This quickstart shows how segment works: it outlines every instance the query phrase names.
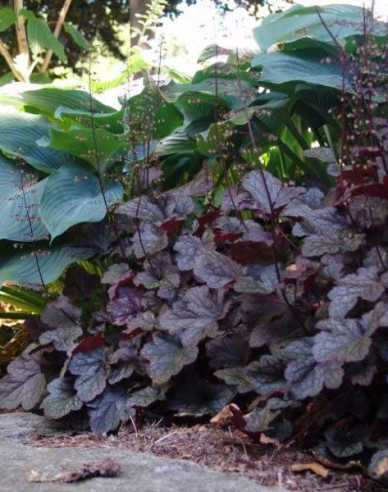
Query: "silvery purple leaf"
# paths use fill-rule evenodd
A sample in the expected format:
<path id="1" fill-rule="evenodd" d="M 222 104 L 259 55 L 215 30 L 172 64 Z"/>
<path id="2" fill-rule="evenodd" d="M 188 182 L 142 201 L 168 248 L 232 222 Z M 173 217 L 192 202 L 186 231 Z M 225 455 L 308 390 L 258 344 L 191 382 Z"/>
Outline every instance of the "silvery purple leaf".
<path id="1" fill-rule="evenodd" d="M 367 301 L 375 302 L 380 298 L 384 291 L 384 287 L 378 278 L 378 267 L 368 267 L 370 268 L 360 267 L 355 274 L 349 274 L 337 280 L 337 285 L 329 292 L 328 296 L 330 300 L 329 311 L 330 316 L 334 318 L 340 318 L 345 317 L 348 312 L 354 307 L 359 299 L 363 299 Z"/>
<path id="2" fill-rule="evenodd" d="M 198 253 L 195 259 L 194 266 L 194 273 L 199 279 L 207 284 L 210 288 L 219 289 L 236 280 L 242 275 L 242 267 L 237 263 L 223 254 L 207 249 L 202 248 Z"/>
<path id="3" fill-rule="evenodd" d="M 101 279 L 101 283 L 104 284 L 113 285 L 126 278 L 127 278 L 133 275 L 128 265 L 124 263 L 114 264 L 110 266 Z"/>
<path id="4" fill-rule="evenodd" d="M 137 274 L 134 280 L 134 284 L 138 286 L 142 285 L 147 289 L 158 289 L 158 296 L 164 299 L 172 299 L 175 295 L 176 290 L 179 286 L 180 282 L 180 276 L 178 268 L 174 265 L 173 265 L 170 254 L 166 252 L 161 252 L 150 260 L 144 262 L 144 271 Z"/>
<path id="5" fill-rule="evenodd" d="M 120 424 L 124 416 L 126 401 L 126 391 L 120 389 L 107 388 L 101 396 L 97 397 L 94 401 L 89 403 L 90 411 L 90 420 L 91 430 L 95 433 L 103 434 L 116 429 Z"/>
<path id="6" fill-rule="evenodd" d="M 74 386 L 80 399 L 85 402 L 89 402 L 104 391 L 106 385 L 106 381 L 110 373 L 110 368 L 106 351 L 103 347 L 98 349 L 77 353 L 69 362 L 68 368 L 71 373 L 78 376 Z"/>
<path id="7" fill-rule="evenodd" d="M 204 169 L 190 182 L 180 187 L 171 190 L 171 194 L 182 194 L 191 197 L 205 196 L 209 192 L 211 191 L 214 185 L 214 182 L 211 176 L 211 174 Z"/>
<path id="8" fill-rule="evenodd" d="M 142 258 L 153 255 L 163 250 L 167 247 L 168 243 L 168 239 L 166 234 L 158 227 L 150 223 L 143 223 L 138 231 L 134 235 L 132 239 L 132 245 L 134 253 L 137 258 Z"/>
<path id="9" fill-rule="evenodd" d="M 247 192 L 239 190 L 238 186 L 230 186 L 225 190 L 223 200 L 221 206 L 221 210 L 226 212 L 234 210 L 242 210 L 251 209 L 255 208 L 255 205 L 249 194 Z"/>
<path id="10" fill-rule="evenodd" d="M 115 384 L 123 379 L 129 378 L 133 373 L 137 366 L 139 358 L 136 351 L 132 346 L 122 345 L 114 352 L 108 356 L 108 362 L 111 366 L 111 371 L 107 381 L 111 384 Z"/>
<path id="11" fill-rule="evenodd" d="M 149 361 L 149 365 L 147 371 L 154 383 L 160 384 L 168 382 L 172 376 L 176 375 L 182 370 L 184 366 L 188 365 L 194 362 L 198 355 L 198 348 L 195 346 L 183 347 L 178 337 L 173 336 L 159 335 L 154 335 L 153 341 L 146 344 L 143 348 L 141 354 Z"/>
<path id="12" fill-rule="evenodd" d="M 126 405 L 127 408 L 140 407 L 147 407 L 156 401 L 165 399 L 165 395 L 168 389 L 168 385 L 152 385 L 154 386 L 149 386 L 137 391 L 131 393 L 127 400 Z"/>
<path id="13" fill-rule="evenodd" d="M 290 200 L 303 193 L 305 188 L 289 187 L 284 186 L 281 181 L 276 178 L 266 171 L 251 171 L 243 180 L 243 186 L 252 196 L 257 203 L 260 209 L 264 212 L 271 214 L 273 210 L 277 210 L 285 206 Z"/>
<path id="14" fill-rule="evenodd" d="M 261 356 L 259 360 L 253 362 L 245 368 L 245 373 L 247 378 L 256 392 L 262 394 L 284 389 L 286 385 L 286 382 L 284 377 L 284 373 L 286 366 L 286 362 L 282 357 L 275 355 L 268 355 L 270 354 Z"/>
<path id="15" fill-rule="evenodd" d="M 317 362 L 337 361 L 341 363 L 346 362 L 356 362 L 361 361 L 368 355 L 372 341 L 371 337 L 378 327 L 379 319 L 375 312 L 371 311 L 363 315 L 361 319 L 340 319 L 330 318 L 319 322 L 317 326 L 322 332 L 315 335 L 314 340 L 313 354 Z"/>
<path id="16" fill-rule="evenodd" d="M 309 149 L 303 150 L 303 155 L 307 157 L 318 159 L 326 163 L 336 163 L 337 161 L 336 157 L 333 151 L 330 147 L 314 147 Z"/>
<path id="17" fill-rule="evenodd" d="M 344 373 L 341 362 L 333 361 L 327 361 L 320 363 L 315 360 L 312 354 L 312 346 L 314 342 L 311 338 L 304 338 L 288 344 L 284 353 L 288 357 L 292 359 L 287 366 L 285 373 L 286 380 L 291 383 L 290 390 L 293 397 L 299 399 L 315 396 L 321 392 L 324 387 L 331 389 L 336 389 L 341 385 Z"/>
<path id="18" fill-rule="evenodd" d="M 44 375 L 41 371 L 42 357 L 43 352 L 41 351 L 30 355 L 26 350 L 24 353 L 8 365 L 7 370 L 8 374 L 3 377 L 0 381 L 0 408 L 10 410 L 15 409 L 20 406 L 26 411 L 31 410 L 37 405 L 45 393 L 46 380 Z"/>
<path id="19" fill-rule="evenodd" d="M 129 216 L 129 217 L 147 221 L 154 223 L 159 223 L 164 221 L 165 217 L 164 213 L 157 203 L 152 202 L 147 196 L 141 196 L 135 198 L 128 202 L 124 203 L 117 208 L 116 213 L 119 214 L 124 214 Z"/>
<path id="20" fill-rule="evenodd" d="M 253 391 L 253 387 L 247 377 L 245 373 L 244 367 L 235 367 L 231 368 L 217 370 L 214 374 L 215 376 L 225 381 L 226 385 L 235 386 L 239 393 L 245 393 Z"/>
<path id="21" fill-rule="evenodd" d="M 151 331 L 157 327 L 158 323 L 155 314 L 150 311 L 146 311 L 137 314 L 137 315 L 129 320 L 127 324 L 127 330 L 124 330 L 124 333 L 130 333 L 136 329 L 139 328 L 145 331 Z"/>
<path id="22" fill-rule="evenodd" d="M 84 403 L 79 398 L 74 388 L 73 382 L 69 379 L 64 378 L 60 378 L 54 380 L 48 384 L 47 389 L 49 393 L 44 399 L 40 408 L 44 410 L 44 414 L 47 418 L 56 419 L 60 419 L 72 412 L 80 410 Z"/>
<path id="23" fill-rule="evenodd" d="M 130 287 L 122 287 L 119 291 L 119 296 L 107 304 L 107 312 L 110 318 L 111 323 L 119 326 L 123 326 L 130 322 L 131 319 L 136 316 L 139 312 L 143 311 L 142 296 L 138 289 Z"/>
<path id="24" fill-rule="evenodd" d="M 46 344 L 53 343 L 57 350 L 66 352 L 70 354 L 76 345 L 76 340 L 84 333 L 80 325 L 81 310 L 69 302 L 68 298 L 64 297 L 60 297 L 55 301 L 49 304 L 44 310 L 41 316 L 42 322 L 51 327 L 56 328 L 53 330 L 45 331 L 40 335 L 39 340 L 41 344 Z"/>
<path id="25" fill-rule="evenodd" d="M 212 239 L 205 236 L 201 239 L 195 236 L 187 234 L 182 234 L 175 243 L 173 247 L 177 253 L 176 258 L 177 265 L 180 271 L 188 271 L 194 268 L 195 259 L 198 253 L 203 249 L 214 249 L 215 247 Z"/>
<path id="26" fill-rule="evenodd" d="M 224 304 L 222 294 L 218 293 L 211 293 L 207 286 L 189 288 L 182 299 L 174 303 L 172 309 L 168 309 L 161 314 L 159 321 L 161 329 L 173 334 L 178 334 L 180 335 L 183 346 L 196 345 L 204 338 L 209 337 L 213 337 L 216 335 L 218 328 L 217 322 L 225 316 L 228 306 Z"/>

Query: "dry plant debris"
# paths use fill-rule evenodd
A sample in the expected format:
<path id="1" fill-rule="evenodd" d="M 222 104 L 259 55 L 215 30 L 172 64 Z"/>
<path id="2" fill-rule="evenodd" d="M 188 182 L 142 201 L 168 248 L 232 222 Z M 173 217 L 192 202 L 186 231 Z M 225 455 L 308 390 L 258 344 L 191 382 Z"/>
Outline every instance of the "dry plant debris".
<path id="1" fill-rule="evenodd" d="M 28 473 L 28 481 L 36 483 L 69 483 L 78 482 L 98 477 L 117 477 L 121 472 L 121 465 L 118 461 L 108 458 L 103 460 L 93 461 L 83 464 L 78 468 L 70 470 L 65 470 L 53 476 L 46 475 L 34 470 L 30 470 Z"/>

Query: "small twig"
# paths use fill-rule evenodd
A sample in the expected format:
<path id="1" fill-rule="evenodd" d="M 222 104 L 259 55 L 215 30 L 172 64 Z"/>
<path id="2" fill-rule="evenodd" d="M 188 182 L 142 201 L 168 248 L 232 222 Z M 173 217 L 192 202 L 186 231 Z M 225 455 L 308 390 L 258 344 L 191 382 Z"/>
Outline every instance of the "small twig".
<path id="1" fill-rule="evenodd" d="M 54 30 L 54 36 L 58 39 L 60 33 L 65 20 L 67 14 L 71 4 L 72 0 L 65 0 L 62 8 L 60 12 L 59 17 Z M 48 50 L 45 56 L 45 58 L 42 65 L 40 69 L 41 74 L 42 73 L 46 71 L 50 63 L 53 54 L 53 50 Z"/>
<path id="2" fill-rule="evenodd" d="M 16 69 L 11 55 L 7 47 L 1 39 L 0 40 L 0 53 L 3 57 L 12 72 L 17 80 L 21 81 L 25 81 L 26 80 L 22 74 Z"/>

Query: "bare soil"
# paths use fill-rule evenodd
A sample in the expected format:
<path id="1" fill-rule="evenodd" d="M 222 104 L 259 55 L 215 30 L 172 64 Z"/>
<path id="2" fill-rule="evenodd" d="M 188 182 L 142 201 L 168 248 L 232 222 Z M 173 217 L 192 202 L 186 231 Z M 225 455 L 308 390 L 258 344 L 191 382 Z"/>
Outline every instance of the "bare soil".
<path id="1" fill-rule="evenodd" d="M 162 427 L 157 423 L 145 425 L 138 429 L 131 425 L 123 426 L 117 435 L 99 436 L 84 432 L 49 435 L 36 435 L 29 439 L 29 444 L 53 448 L 64 447 L 111 447 L 149 453 L 159 456 L 189 460 L 212 469 L 246 477 L 262 485 L 279 485 L 291 491 L 311 492 L 320 491 L 343 492 L 370 492 L 385 490 L 362 475 L 358 469 L 346 471 L 333 469 L 324 462 L 325 468 L 320 468 L 324 473 L 327 468 L 328 476 L 324 477 L 310 471 L 295 473 L 291 468 L 293 464 L 319 463 L 316 457 L 294 449 L 268 444 L 253 442 L 242 433 L 231 428 L 220 428 L 211 424 L 203 425 Z"/>

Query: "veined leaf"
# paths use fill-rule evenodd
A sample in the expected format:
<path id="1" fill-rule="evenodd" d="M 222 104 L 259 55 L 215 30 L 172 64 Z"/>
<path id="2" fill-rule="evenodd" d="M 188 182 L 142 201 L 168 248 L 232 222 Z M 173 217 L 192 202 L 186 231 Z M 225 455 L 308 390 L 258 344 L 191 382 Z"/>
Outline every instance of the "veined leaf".
<path id="1" fill-rule="evenodd" d="M 109 158 L 121 148 L 125 146 L 126 142 L 118 136 L 111 133 L 101 128 L 88 129 L 76 127 L 72 127 L 69 131 L 63 131 L 58 129 L 52 128 L 50 132 L 51 137 L 50 141 L 47 141 L 47 146 L 49 145 L 54 149 L 62 151 L 66 151 L 73 155 L 81 158 L 91 163 L 97 172 L 102 176 L 108 168 L 109 169 L 115 160 Z"/>
<path id="2" fill-rule="evenodd" d="M 7 153 L 12 154 L 24 160 L 37 169 L 47 173 L 50 173 L 64 164 L 73 162 L 74 158 L 66 152 L 66 147 L 64 147 L 64 153 L 47 146 L 42 146 L 41 143 L 49 139 L 49 132 L 51 125 L 46 119 L 40 116 L 14 111 L 8 109 L 2 113 L 0 120 L 0 149 Z"/>
<path id="3" fill-rule="evenodd" d="M 347 37 L 359 34 L 363 35 L 364 16 L 362 7 L 350 5 L 330 5 L 318 7 L 306 7 L 299 5 L 295 6 L 280 13 L 273 14 L 265 18 L 260 25 L 254 29 L 254 36 L 262 51 L 267 51 L 273 44 L 281 45 L 307 38 L 333 44 L 333 40 L 331 36 L 335 37 L 336 41 L 342 44 Z M 376 23 L 377 33 L 381 32 L 382 35 L 386 35 L 382 23 Z M 320 18 L 317 11 L 320 13 L 324 21 L 331 31 L 328 33 Z"/>
<path id="4" fill-rule="evenodd" d="M 275 84 L 285 84 L 291 82 L 302 82 L 330 87 L 337 89 L 343 89 L 343 76 L 338 66 L 332 63 L 331 64 L 321 63 L 321 59 L 316 56 L 308 54 L 300 54 L 280 52 L 269 53 L 256 55 L 253 59 L 252 64 L 253 67 L 262 67 L 262 71 L 259 80 L 261 82 Z M 349 83 L 345 84 L 349 89 Z"/>
<path id="5" fill-rule="evenodd" d="M 1 218 L 0 239 L 5 239 L 13 241 L 28 242 L 32 242 L 42 239 L 49 234 L 39 215 L 38 209 L 40 200 L 45 186 L 46 179 L 36 183 L 37 177 L 37 173 L 33 170 L 29 170 L 17 165 L 12 161 L 0 156 L 0 212 Z"/>
<path id="6" fill-rule="evenodd" d="M 120 201 L 123 195 L 123 186 L 117 182 L 111 181 L 106 187 L 104 191 L 102 191 L 98 178 L 90 172 L 73 165 L 63 167 L 47 179 L 46 186 L 41 201 L 40 213 L 43 220 L 53 239 L 63 233 L 71 226 L 84 222 L 99 222 L 105 217 L 108 207 Z"/>
<path id="7" fill-rule="evenodd" d="M 75 262 L 90 256 L 90 250 L 82 248 L 75 248 L 68 246 L 58 246 L 50 249 L 42 248 L 20 252 L 0 259 L 0 286 L 6 283 L 37 286 L 42 286 L 42 278 L 45 285 L 50 283 L 57 279 L 68 265 Z"/>
<path id="8" fill-rule="evenodd" d="M 36 18 L 32 12 L 26 11 L 28 21 L 27 24 L 27 33 L 29 45 L 32 51 L 52 50 L 56 54 L 61 61 L 66 61 L 66 57 L 64 49 L 62 45 L 54 35 L 45 20 Z"/>
<path id="9" fill-rule="evenodd" d="M 59 107 L 77 111 L 92 111 L 98 114 L 102 113 L 107 114 L 112 113 L 113 109 L 94 98 L 86 91 L 51 87 L 47 87 L 34 90 L 24 91 L 21 95 L 23 102 L 27 105 L 33 107 L 40 112 L 38 113 L 47 114 L 53 117 L 55 112 Z"/>

